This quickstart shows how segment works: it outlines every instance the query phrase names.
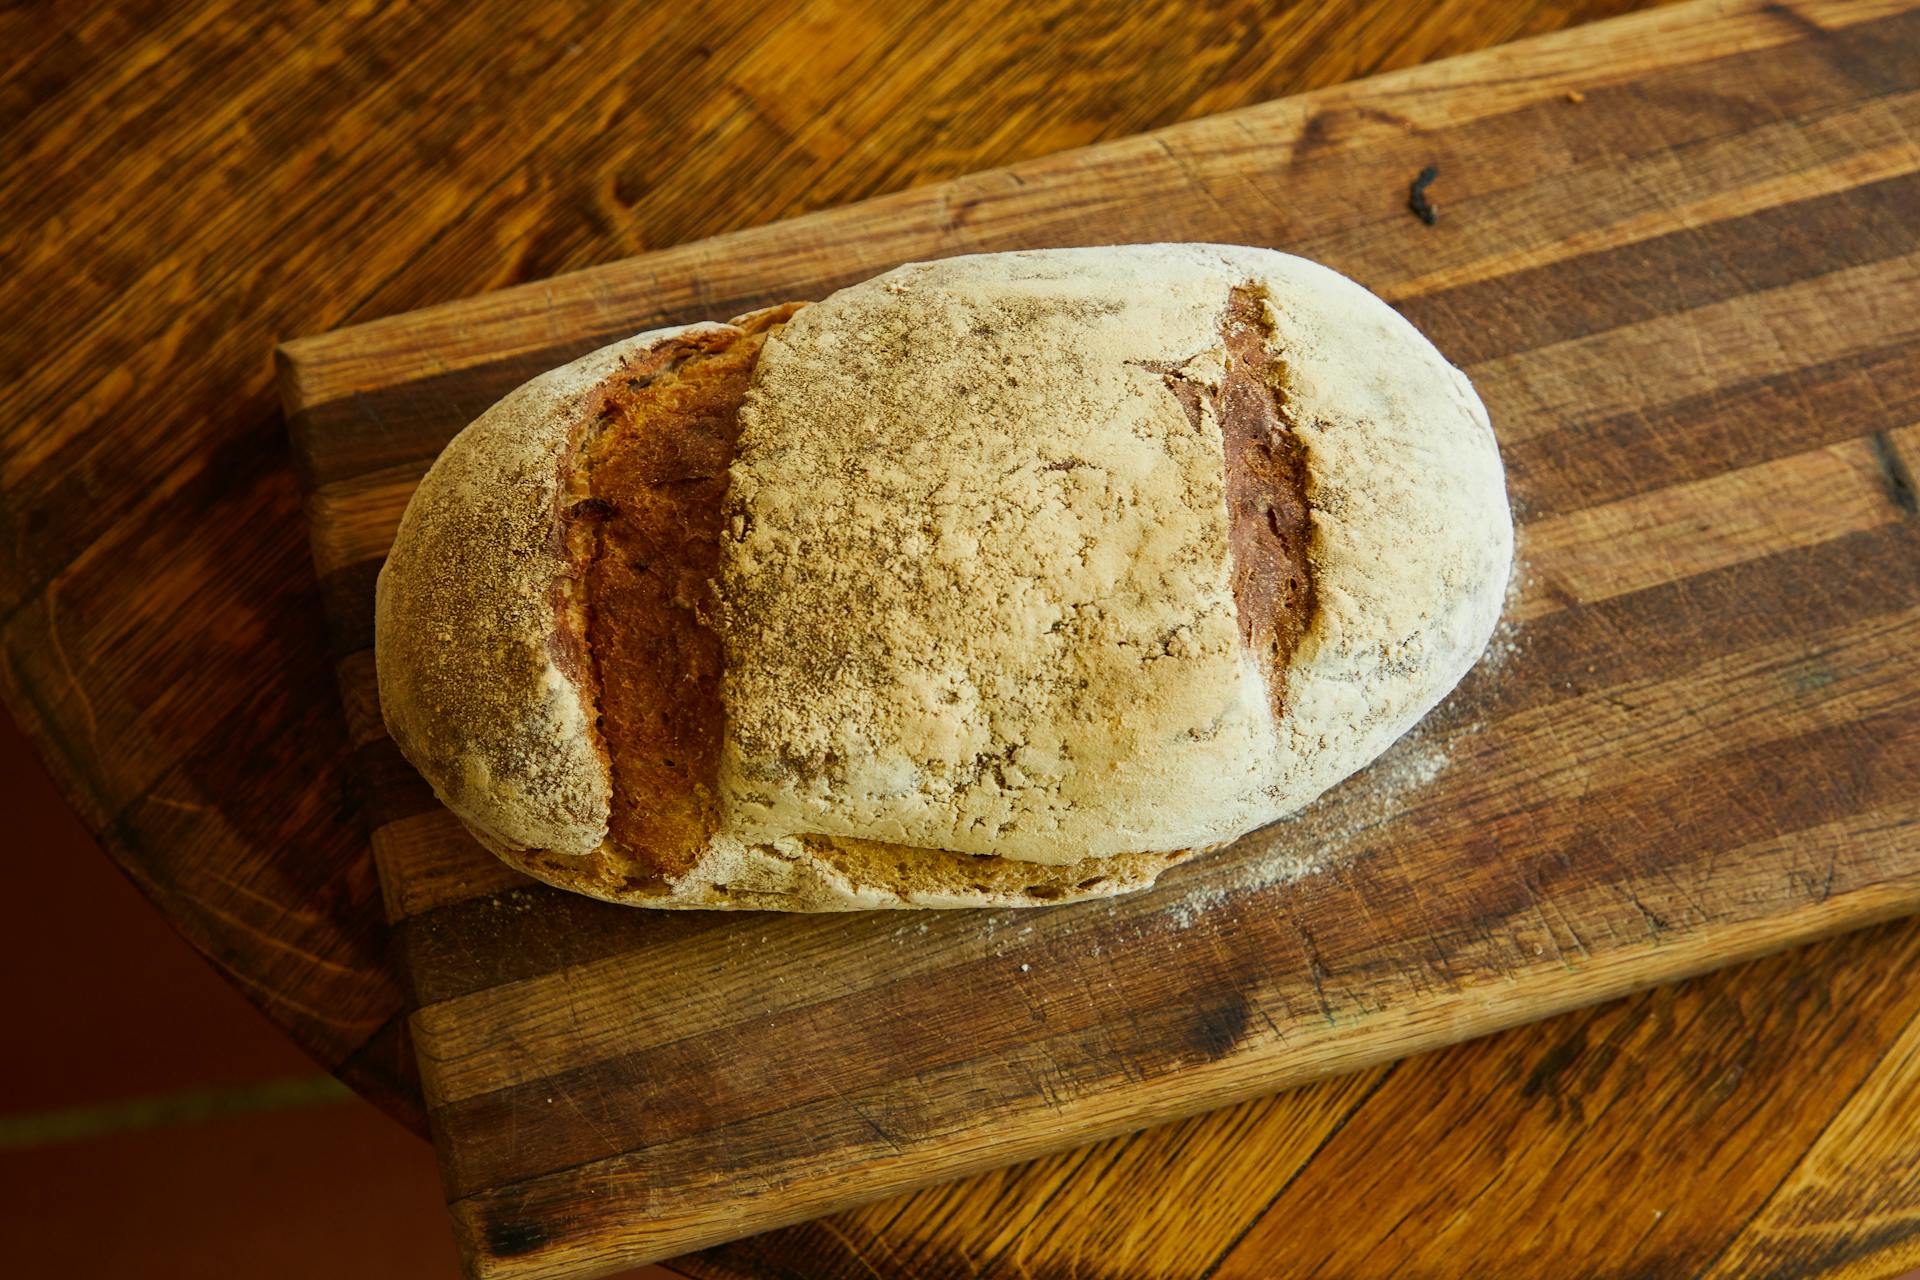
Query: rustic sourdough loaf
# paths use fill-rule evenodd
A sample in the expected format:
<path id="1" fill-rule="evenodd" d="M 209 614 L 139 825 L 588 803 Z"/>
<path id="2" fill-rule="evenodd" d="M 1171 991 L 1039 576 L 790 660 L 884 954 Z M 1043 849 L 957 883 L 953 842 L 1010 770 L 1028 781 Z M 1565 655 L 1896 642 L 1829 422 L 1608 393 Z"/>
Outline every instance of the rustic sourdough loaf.
<path id="1" fill-rule="evenodd" d="M 1037 904 L 1140 888 L 1170 864 L 1286 815 L 1377 755 L 1457 683 L 1491 635 L 1506 583 L 1513 539 L 1499 455 L 1484 411 L 1465 378 L 1383 302 L 1331 270 L 1273 251 L 1214 245 L 1144 245 L 983 255 L 905 266 L 816 302 L 639 335 L 526 384 L 450 443 L 412 498 L 379 583 L 376 650 L 385 719 L 400 747 L 480 840 L 513 865 L 566 888 L 636 905 L 807 910 Z"/>

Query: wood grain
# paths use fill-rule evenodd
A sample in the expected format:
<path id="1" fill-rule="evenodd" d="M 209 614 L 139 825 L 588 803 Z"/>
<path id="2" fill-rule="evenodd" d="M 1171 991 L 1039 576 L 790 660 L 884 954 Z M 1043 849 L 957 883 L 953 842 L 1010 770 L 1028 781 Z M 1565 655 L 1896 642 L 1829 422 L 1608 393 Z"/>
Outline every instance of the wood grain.
<path id="1" fill-rule="evenodd" d="M 1551 1104 L 1509 1116 L 1498 1161 L 1556 1138 L 1559 1061 L 1607 1045 L 1577 1096 L 1603 1114 L 1621 1097 L 1659 1117 L 1641 1136 L 1655 1146 L 1716 1123 L 1724 1038 L 1703 1037 L 1637 1095 L 1659 1028 L 1622 1005 L 1584 1021 L 1523 1076 L 1495 1050 L 1460 1078 L 1434 1074 L 1456 1049 L 1395 1068 L 1378 1064 L 1919 908 L 1920 532 L 1906 460 L 1920 455 L 1912 390 L 1920 268 L 1920 65 L 1890 52 L 1920 43 L 1920 12 L 1892 5 L 1806 3 L 1792 7 L 1690 5 L 1268 105 L 288 344 L 279 366 L 392 915 L 399 922 L 418 1005 L 411 1024 L 458 1235 L 476 1275 L 587 1275 L 1346 1070 L 1362 1074 L 1192 1130 L 1259 1133 L 1283 1172 L 1265 1198 L 1222 1196 L 1166 1252 L 1151 1226 L 1133 1233 L 1171 1274 L 1423 1269 L 1462 1257 L 1547 1271 L 1578 1247 L 1587 1269 L 1691 1273 L 1740 1256 L 1717 1214 L 1806 1222 L 1838 1154 L 1885 1165 L 1867 1104 L 1839 1094 L 1770 1134 L 1748 1127 L 1698 1193 L 1602 1246 L 1538 1224 L 1541 1205 L 1634 1180 L 1640 1150 L 1543 1156 L 1497 1178 L 1486 1211 L 1464 1216 L 1445 1182 L 1408 1177 L 1400 1145 L 1444 1146 L 1502 1089 Z M 520 380 L 617 333 L 817 293 L 896 261 L 973 249 L 1156 237 L 1252 241 L 1308 250 L 1389 296 L 1474 376 L 1512 453 L 1523 567 L 1495 653 L 1417 733 L 1300 817 L 1169 874 L 1155 894 L 1039 912 L 650 918 L 517 881 L 448 824 L 371 722 L 367 587 L 414 476 L 468 416 Z M 1032 1251 L 1084 1218 L 1064 1189 L 1149 1176 L 1165 1159 L 1150 1141 L 1133 1163 L 1123 1142 L 1092 1175 L 1086 1153 L 901 1204 L 838 1255 L 861 1268 L 921 1220 L 992 1223 L 982 1255 L 918 1254 L 935 1273 L 1071 1274 L 1081 1263 Z M 1786 1081 L 1875 1069 L 1852 1051 L 1901 1036 L 1911 1002 L 1860 1002 L 1874 979 L 1854 972 L 1808 1004 L 1731 986 L 1691 988 L 1715 1026 L 1757 1021 L 1758 1068 Z M 1830 1263 L 1905 1246 L 1908 1202 L 1895 1198 L 1869 1243 L 1826 1220 L 1812 1234 Z M 1401 209 L 1407 175 L 1438 157 L 1449 180 L 1432 230 Z M 1032 1215 L 1007 1222 L 969 1196 L 1040 1188 Z M 770 1255 L 749 1245 L 690 1266 L 764 1274 Z M 1382 1231 L 1341 1231 L 1357 1203 L 1378 1211 Z"/>

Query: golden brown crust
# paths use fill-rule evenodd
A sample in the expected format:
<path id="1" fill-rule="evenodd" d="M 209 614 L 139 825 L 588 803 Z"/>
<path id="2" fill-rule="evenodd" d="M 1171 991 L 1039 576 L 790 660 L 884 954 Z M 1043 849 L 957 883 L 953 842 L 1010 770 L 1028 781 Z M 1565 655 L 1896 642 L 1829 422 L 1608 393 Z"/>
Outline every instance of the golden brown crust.
<path id="1" fill-rule="evenodd" d="M 679 877 L 692 870 L 721 824 L 715 788 L 723 713 L 720 700 L 721 651 L 710 623 L 715 607 L 711 585 L 718 569 L 723 497 L 738 430 L 737 415 L 765 338 L 802 304 L 791 304 L 745 317 L 739 325 L 693 334 L 663 345 L 657 370 L 614 379 L 584 449 L 580 469 L 587 491 L 566 510 L 576 554 L 585 554 L 586 649 L 593 669 L 601 737 L 613 770 L 608 839 L 634 864 L 627 877 Z"/>

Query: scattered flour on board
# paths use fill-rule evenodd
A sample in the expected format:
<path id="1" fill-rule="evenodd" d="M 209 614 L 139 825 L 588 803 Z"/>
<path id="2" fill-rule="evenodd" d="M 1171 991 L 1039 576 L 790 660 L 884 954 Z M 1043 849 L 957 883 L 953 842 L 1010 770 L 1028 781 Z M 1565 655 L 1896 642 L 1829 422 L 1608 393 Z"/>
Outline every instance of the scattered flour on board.
<path id="1" fill-rule="evenodd" d="M 1513 619 L 1523 598 L 1531 592 L 1534 580 L 1525 563 L 1516 558 L 1511 571 L 1503 606 L 1503 614 L 1476 666 L 1488 672 L 1498 672 L 1517 654 L 1521 627 Z"/>
<path id="2" fill-rule="evenodd" d="M 1354 785 L 1364 788 L 1336 806 L 1315 805 L 1280 823 L 1266 838 L 1268 846 L 1257 855 L 1187 891 L 1168 908 L 1168 917 L 1183 930 L 1233 897 L 1324 871 L 1345 860 L 1356 837 L 1394 818 L 1412 794 L 1439 777 L 1451 758 L 1447 742 L 1423 738 L 1416 728 L 1371 765 Z"/>
<path id="3" fill-rule="evenodd" d="M 1490 671 L 1498 671 L 1516 654 L 1518 646 L 1519 625 L 1511 621 L 1503 620 L 1496 627 L 1480 660 L 1480 665 Z"/>

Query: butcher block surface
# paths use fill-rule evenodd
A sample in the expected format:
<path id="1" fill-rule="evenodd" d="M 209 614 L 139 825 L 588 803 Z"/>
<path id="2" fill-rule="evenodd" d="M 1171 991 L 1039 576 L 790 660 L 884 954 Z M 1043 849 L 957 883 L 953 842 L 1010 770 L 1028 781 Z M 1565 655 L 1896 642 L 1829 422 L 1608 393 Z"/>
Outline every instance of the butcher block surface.
<path id="1" fill-rule="evenodd" d="M 458 1237 L 472 1271 L 485 1276 L 588 1276 L 1462 1039 L 1920 908 L 1920 533 L 1913 471 L 1920 443 L 1920 11 L 1896 4 L 1678 5 L 288 343 L 280 372 L 381 879 L 417 1006 L 410 1023 Z M 1514 591 L 1489 655 L 1437 711 L 1378 762 L 1296 817 L 1167 874 L 1154 892 L 1039 910 L 798 916 L 634 911 L 569 896 L 513 874 L 465 836 L 383 734 L 371 659 L 373 581 L 409 492 L 444 441 L 518 382 L 632 331 L 822 294 L 902 261 L 983 250 L 1152 239 L 1268 244 L 1329 263 L 1395 304 L 1475 380 L 1499 433 L 1521 537 Z M 1432 226 L 1408 210 L 1408 183 L 1431 165 Z"/>

